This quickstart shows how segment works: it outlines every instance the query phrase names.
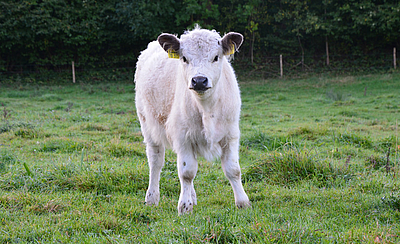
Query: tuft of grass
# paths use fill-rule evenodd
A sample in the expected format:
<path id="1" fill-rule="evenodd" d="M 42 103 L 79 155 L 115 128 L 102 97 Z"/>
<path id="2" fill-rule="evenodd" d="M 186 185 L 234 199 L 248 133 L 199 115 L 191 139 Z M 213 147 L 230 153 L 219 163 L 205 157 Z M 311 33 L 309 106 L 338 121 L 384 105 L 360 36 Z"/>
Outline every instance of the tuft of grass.
<path id="1" fill-rule="evenodd" d="M 110 155 L 114 157 L 136 156 L 138 156 L 145 157 L 144 148 L 142 147 L 137 147 L 138 144 L 133 143 L 129 143 L 125 141 L 121 141 L 120 139 L 115 138 L 108 143 L 107 142 L 106 148 L 106 152 Z"/>
<path id="2" fill-rule="evenodd" d="M 8 151 L 9 150 L 1 149 L 0 152 L 0 162 L 9 164 L 13 164 L 18 161 L 17 160 L 14 154 Z"/>
<path id="3" fill-rule="evenodd" d="M 346 96 L 343 92 L 333 91 L 335 90 L 330 90 L 326 92 L 326 96 L 331 100 L 335 102 L 339 101 L 343 101 L 347 100 L 347 94 Z"/>
<path id="4" fill-rule="evenodd" d="M 394 148 L 397 146 L 395 145 L 400 145 L 400 138 L 398 138 L 394 135 L 390 135 L 390 136 L 383 138 L 379 140 L 378 139 L 377 146 L 383 150 L 388 150 L 388 148 Z"/>
<path id="5" fill-rule="evenodd" d="M 42 199 L 38 197 L 33 196 L 29 194 L 25 194 L 21 193 L 16 195 L 8 195 L 0 196 L 0 203 L 5 209 L 10 210 L 18 211 L 19 210 L 23 210 L 28 212 L 31 214 L 35 214 L 40 215 L 49 213 L 53 213 L 55 214 L 64 211 L 67 206 L 66 204 L 58 199 L 46 200 L 48 199 Z"/>
<path id="6" fill-rule="evenodd" d="M 20 128 L 25 129 L 34 129 L 34 127 L 31 123 L 22 121 L 13 121 L 15 122 L 5 121 L 7 122 L 0 123 L 0 133 L 3 133 L 8 132 L 14 129 Z"/>
<path id="7" fill-rule="evenodd" d="M 277 94 L 277 95 L 272 97 L 272 100 L 277 101 L 283 101 L 287 100 L 287 97 L 285 95 L 281 94 Z"/>
<path id="8" fill-rule="evenodd" d="M 381 200 L 384 205 L 388 206 L 393 209 L 397 211 L 400 211 L 400 192 L 393 193 L 393 191 L 389 196 L 385 197 L 387 196 L 382 197 Z"/>
<path id="9" fill-rule="evenodd" d="M 42 101 L 61 101 L 64 99 L 59 96 L 60 95 L 54 94 L 45 94 L 43 95 L 38 98 L 37 99 L 37 100 Z"/>
<path id="10" fill-rule="evenodd" d="M 147 187 L 147 175 L 141 172 L 136 172 L 132 170 L 125 169 L 125 172 L 120 170 L 116 171 L 112 168 L 105 166 L 93 169 L 93 171 L 80 171 L 76 169 L 71 173 L 69 177 L 63 177 L 55 171 L 53 175 L 54 179 L 50 179 L 53 178 L 48 176 L 46 177 L 51 180 L 52 184 L 55 184 L 59 190 L 68 189 L 73 189 L 85 192 L 96 192 L 99 194 L 111 194 L 118 192 L 134 193 L 137 191 L 144 191 Z"/>
<path id="11" fill-rule="evenodd" d="M 30 97 L 30 94 L 25 92 L 16 91 L 12 91 L 8 93 L 7 92 L 6 97 L 11 98 L 26 98 Z"/>
<path id="12" fill-rule="evenodd" d="M 325 160 L 318 159 L 316 154 L 305 148 L 301 148 L 293 146 L 289 147 L 285 147 L 282 152 L 275 152 L 265 155 L 264 157 L 248 167 L 243 176 L 244 179 L 248 181 L 254 181 L 265 180 L 271 184 L 289 185 L 288 186 L 303 180 L 315 180 L 318 182 L 324 183 L 330 180 L 333 180 L 339 176 L 346 175 L 342 170 L 333 168 L 330 163 Z"/>
<path id="13" fill-rule="evenodd" d="M 99 124 L 89 123 L 91 124 L 86 124 L 82 126 L 81 127 L 82 130 L 91 131 L 109 131 L 110 129 L 109 127 L 105 125 Z"/>
<path id="14" fill-rule="evenodd" d="M 389 160 L 389 164 L 388 166 L 387 159 L 387 155 L 381 155 L 377 156 L 371 155 L 373 156 L 367 157 L 366 161 L 366 165 L 371 168 L 376 170 L 380 170 L 383 172 L 391 169 L 395 166 L 395 162 L 393 160 Z"/>
<path id="15" fill-rule="evenodd" d="M 112 194 L 116 192 L 135 193 L 147 189 L 148 176 L 146 171 L 142 170 L 138 171 L 142 167 L 134 168 L 130 168 L 124 167 L 117 170 L 112 167 L 105 165 L 96 166 L 92 165 L 87 165 L 79 166 L 78 164 L 70 162 L 71 163 L 56 164 L 46 169 L 42 169 L 30 166 L 26 163 L 22 163 L 24 168 L 12 175 L 6 175 L 0 183 L 0 188 L 9 191 L 17 191 L 23 189 L 32 192 L 62 192 L 66 191 L 95 192 L 99 194 Z"/>
<path id="16" fill-rule="evenodd" d="M 73 122 L 88 122 L 92 120 L 92 116 L 87 114 L 75 114 L 69 117 L 69 119 Z M 66 112 L 68 109 L 67 107 Z"/>
<path id="17" fill-rule="evenodd" d="M 5 172 L 7 172 L 7 167 L 8 165 L 12 165 L 16 163 L 17 161 L 17 159 L 15 155 L 7 150 L 3 149 L 0 149 L 0 173 Z"/>
<path id="18" fill-rule="evenodd" d="M 50 110 L 50 111 L 55 110 L 63 110 L 67 109 L 63 106 L 61 105 L 57 105 L 55 106 L 51 109 Z"/>
<path id="19" fill-rule="evenodd" d="M 342 111 L 341 111 L 337 114 L 347 117 L 356 117 L 358 114 L 357 113 L 353 111 L 344 110 Z"/>
<path id="20" fill-rule="evenodd" d="M 36 130 L 29 128 L 20 128 L 14 131 L 15 136 L 20 136 L 18 137 L 30 139 L 37 138 L 38 136 L 38 132 Z"/>
<path id="21" fill-rule="evenodd" d="M 266 135 L 264 132 L 257 132 L 250 135 L 251 136 L 246 136 L 241 139 L 241 145 L 247 147 L 260 150 L 274 150 L 286 144 L 287 143 L 294 144 L 296 143 L 292 140 L 286 137 L 274 137 Z"/>
<path id="22" fill-rule="evenodd" d="M 57 139 L 51 139 L 42 143 L 40 148 L 38 148 L 38 151 L 43 152 L 64 152 L 69 153 L 77 151 L 81 151 L 84 148 L 91 148 L 91 143 L 88 143 L 82 142 L 78 140 L 72 140 L 68 138 L 59 138 Z"/>
<path id="23" fill-rule="evenodd" d="M 51 200 L 49 201 L 44 203 L 40 202 L 33 205 L 28 208 L 28 211 L 34 213 L 34 214 L 38 214 L 55 213 L 56 214 L 64 211 L 65 206 L 63 205 L 65 204 L 56 200 Z"/>
<path id="24" fill-rule="evenodd" d="M 371 148 L 373 147 L 373 143 L 369 137 L 359 135 L 355 133 L 351 133 L 345 132 L 343 133 L 342 133 L 338 136 L 336 138 L 337 141 L 344 144 L 350 144 L 358 147 Z"/>
<path id="25" fill-rule="evenodd" d="M 308 139 L 309 140 L 314 140 L 321 136 L 327 135 L 329 131 L 328 132 L 328 128 L 319 126 L 317 127 L 312 128 L 308 126 L 300 126 L 293 130 L 289 131 L 288 135 L 290 136 L 288 137 L 301 136 L 302 136 Z"/>

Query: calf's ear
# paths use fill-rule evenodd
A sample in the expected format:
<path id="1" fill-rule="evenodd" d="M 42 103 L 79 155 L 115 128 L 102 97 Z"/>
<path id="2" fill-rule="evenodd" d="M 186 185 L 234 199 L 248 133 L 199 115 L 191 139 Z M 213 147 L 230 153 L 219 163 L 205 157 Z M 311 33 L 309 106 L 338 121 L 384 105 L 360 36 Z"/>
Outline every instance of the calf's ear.
<path id="1" fill-rule="evenodd" d="M 180 43 L 179 39 L 175 36 L 170 34 L 165 33 L 160 35 L 159 34 L 158 41 L 159 43 L 164 50 L 167 51 L 170 49 L 171 49 L 177 52 L 180 48 Z"/>
<path id="2" fill-rule="evenodd" d="M 223 54 L 226 55 L 232 54 L 239 49 L 243 41 L 243 36 L 239 33 L 234 32 L 230 32 L 226 34 L 225 34 L 221 41 L 221 43 L 223 50 Z"/>

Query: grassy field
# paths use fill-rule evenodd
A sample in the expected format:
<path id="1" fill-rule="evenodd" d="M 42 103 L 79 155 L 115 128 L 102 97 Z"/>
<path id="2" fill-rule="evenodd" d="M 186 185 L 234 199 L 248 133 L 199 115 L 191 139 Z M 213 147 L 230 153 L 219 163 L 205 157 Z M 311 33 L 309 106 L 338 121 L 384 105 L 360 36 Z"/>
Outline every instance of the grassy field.
<path id="1" fill-rule="evenodd" d="M 178 216 L 176 207 L 179 196 L 179 182 L 175 165 L 176 155 L 168 149 L 161 180 L 161 198 L 159 207 L 144 206 L 144 200 L 148 178 L 148 168 L 139 125 L 135 112 L 133 84 L 114 83 L 63 85 L 35 85 L 28 83 L 18 83 L 0 88 L 0 243 L 233 243 L 400 243 L 400 130 L 400 73 L 366 76 L 320 77 L 292 80 L 240 80 L 243 101 L 241 123 L 242 134 L 240 152 L 244 186 L 252 202 L 252 209 L 239 210 L 235 208 L 232 189 L 224 176 L 219 162 L 210 162 L 200 159 L 195 185 L 199 201 L 192 214 Z"/>

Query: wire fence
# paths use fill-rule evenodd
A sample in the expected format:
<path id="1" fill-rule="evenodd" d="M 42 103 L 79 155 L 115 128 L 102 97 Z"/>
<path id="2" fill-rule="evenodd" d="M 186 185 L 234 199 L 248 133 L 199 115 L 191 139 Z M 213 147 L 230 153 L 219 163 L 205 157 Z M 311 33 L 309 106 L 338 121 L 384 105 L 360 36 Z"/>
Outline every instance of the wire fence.
<path id="1" fill-rule="evenodd" d="M 72 82 L 76 79 L 76 82 L 91 82 L 114 81 L 129 82 L 133 81 L 133 76 L 136 66 L 136 61 L 129 61 L 107 62 L 94 62 L 80 63 L 73 62 L 62 64 L 39 64 L 17 65 L 13 65 L 11 68 L 0 65 L 0 82 L 28 82 L 57 83 Z"/>
<path id="2" fill-rule="evenodd" d="M 242 68 L 248 72 L 247 76 L 257 75 L 265 78 L 272 77 L 294 77 L 311 74 L 332 73 L 336 74 L 357 73 L 370 73 L 383 72 L 397 69 L 398 59 L 396 55 L 396 49 L 394 49 L 393 54 L 385 53 L 380 53 L 365 55 L 330 55 L 328 58 L 326 55 L 320 56 L 282 56 L 263 57 L 263 61 L 252 64 L 244 65 Z"/>
<path id="3" fill-rule="evenodd" d="M 238 74 L 248 77 L 276 78 L 283 77 L 295 77 L 312 74 L 331 73 L 337 74 L 356 73 L 370 73 L 383 72 L 397 69 L 398 60 L 396 54 L 396 49 L 394 49 L 393 54 L 384 53 L 365 55 L 350 55 L 310 56 L 266 56 L 260 58 L 253 63 L 246 59 L 242 58 L 237 58 L 232 62 Z M 133 82 L 133 76 L 136 66 L 136 60 L 132 61 L 106 62 L 71 63 L 59 64 L 35 64 L 15 65 L 11 66 L 0 65 L 0 82 L 5 82 L 18 79 L 30 82 L 28 80 L 47 82 L 53 82 L 58 79 L 65 82 L 72 82 L 74 74 L 76 77 L 76 82 L 84 82 L 89 81 L 96 82 L 115 80 L 129 82 Z"/>
<path id="4" fill-rule="evenodd" d="M 30 74 L 41 73 L 51 71 L 56 73 L 71 72 L 71 66 L 72 62 L 61 64 L 28 64 L 10 65 L 8 66 L 4 65 L 0 65 L 0 74 L 6 75 L 21 74 Z M 129 61 L 107 62 L 103 62 L 90 62 L 84 63 L 74 62 L 75 70 L 79 72 L 100 71 L 106 69 L 134 69 L 137 61 Z"/>

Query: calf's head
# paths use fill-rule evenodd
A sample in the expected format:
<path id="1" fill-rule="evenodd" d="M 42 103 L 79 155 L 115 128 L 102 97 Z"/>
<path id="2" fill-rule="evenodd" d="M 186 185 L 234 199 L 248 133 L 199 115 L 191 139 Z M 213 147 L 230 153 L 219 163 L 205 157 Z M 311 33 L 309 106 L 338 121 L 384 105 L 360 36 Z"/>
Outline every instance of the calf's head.
<path id="1" fill-rule="evenodd" d="M 215 87 L 220 77 L 222 70 L 222 64 L 227 55 L 232 54 L 239 49 L 243 41 L 243 36 L 238 33 L 232 32 L 225 34 L 223 38 L 217 33 L 219 32 L 196 28 L 194 30 L 186 32 L 182 35 L 180 39 L 173 35 L 164 33 L 158 37 L 158 42 L 165 51 L 174 53 L 176 58 L 180 58 L 180 64 L 182 68 L 183 76 L 188 88 L 201 95 L 207 93 Z"/>

